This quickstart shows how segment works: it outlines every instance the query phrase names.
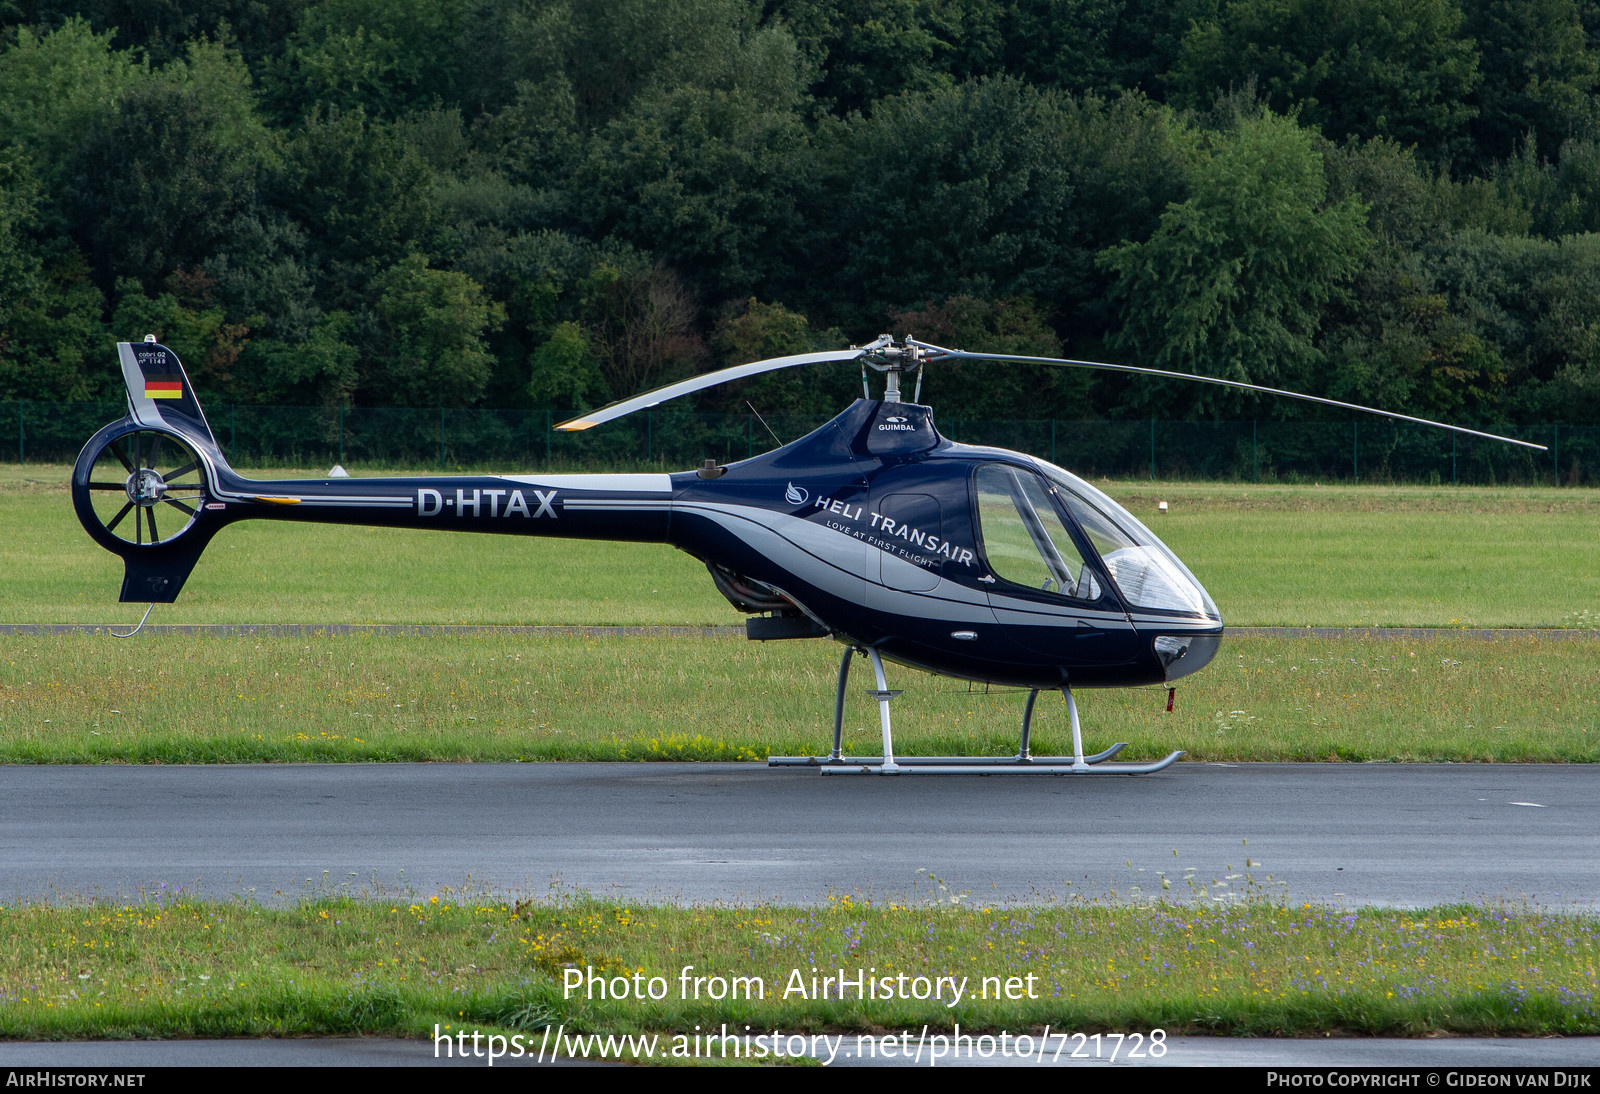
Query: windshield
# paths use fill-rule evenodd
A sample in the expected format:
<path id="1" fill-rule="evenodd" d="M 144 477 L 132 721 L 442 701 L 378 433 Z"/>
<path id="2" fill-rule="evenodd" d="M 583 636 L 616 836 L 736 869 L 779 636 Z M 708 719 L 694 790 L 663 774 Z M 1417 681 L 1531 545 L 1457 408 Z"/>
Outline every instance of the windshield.
<path id="1" fill-rule="evenodd" d="M 1088 483 L 1051 464 L 1039 460 L 1039 466 L 1067 508 L 1082 527 L 1129 606 L 1203 616 L 1220 620 L 1220 613 L 1204 589 L 1173 552 L 1127 510 Z"/>

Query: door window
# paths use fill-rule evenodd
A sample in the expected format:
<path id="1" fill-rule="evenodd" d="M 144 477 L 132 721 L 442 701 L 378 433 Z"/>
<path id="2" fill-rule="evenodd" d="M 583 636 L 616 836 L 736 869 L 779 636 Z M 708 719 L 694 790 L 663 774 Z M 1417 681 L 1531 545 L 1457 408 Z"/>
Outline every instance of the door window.
<path id="1" fill-rule="evenodd" d="M 1084 600 L 1098 600 L 1102 594 L 1099 582 L 1077 548 L 1040 480 L 1029 472 L 1001 464 L 979 467 L 976 477 L 982 544 L 991 567 L 998 578 L 1037 590 Z"/>

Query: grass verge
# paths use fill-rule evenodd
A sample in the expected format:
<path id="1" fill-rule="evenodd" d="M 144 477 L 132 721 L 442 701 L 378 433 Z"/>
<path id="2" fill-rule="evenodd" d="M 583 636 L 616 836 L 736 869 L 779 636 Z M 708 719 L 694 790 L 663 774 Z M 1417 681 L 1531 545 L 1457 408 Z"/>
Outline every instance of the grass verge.
<path id="1" fill-rule="evenodd" d="M 363 900 L 327 897 L 284 908 L 170 898 L 123 905 L 0 906 L 0 1037 L 22 1039 L 368 1034 L 431 1035 L 434 1026 L 530 1033 L 560 1022 L 569 1032 L 685 1032 L 700 1029 L 875 1031 L 918 1028 L 1021 1031 L 1031 1029 L 1289 1035 L 1312 1033 L 1530 1035 L 1599 1033 L 1600 920 L 1475 905 L 1406 912 L 1225 900 L 1208 894 L 1246 891 L 1252 882 L 1242 870 L 1198 887 L 1201 898 L 1128 904 L 1072 903 L 1020 908 L 976 905 L 931 887 L 927 906 L 879 905 L 840 895 L 823 907 L 671 907 L 572 898 L 515 902 L 450 892 Z M 873 998 L 820 981 L 842 971 L 876 981 Z M 603 999 L 589 986 L 588 971 L 609 983 Z M 617 977 L 627 978 L 626 998 L 616 999 Z"/>
<path id="2" fill-rule="evenodd" d="M 118 641 L 101 635 L 15 636 L 0 641 L 0 763 L 545 760 L 764 760 L 769 754 L 814 754 L 829 747 L 839 646 L 826 642 L 753 643 L 739 637 L 525 638 L 488 634 L 425 637 L 346 635 L 295 638 L 158 635 Z M 1165 689 L 1080 692 L 1087 744 L 1130 741 L 1129 757 L 1157 758 L 1175 747 L 1203 760 L 1600 762 L 1600 640 L 1589 638 L 1483 640 L 1445 638 L 1230 638 L 1213 664 L 1179 688 L 1174 714 L 1165 714 Z M 985 690 L 907 669 L 895 669 L 890 683 L 907 690 L 894 711 L 899 753 L 1014 755 L 1025 692 Z M 846 746 L 855 755 L 879 749 L 876 709 L 858 681 L 848 690 Z M 1044 697 L 1035 716 L 1034 754 L 1070 753 L 1070 730 L 1060 698 Z"/>

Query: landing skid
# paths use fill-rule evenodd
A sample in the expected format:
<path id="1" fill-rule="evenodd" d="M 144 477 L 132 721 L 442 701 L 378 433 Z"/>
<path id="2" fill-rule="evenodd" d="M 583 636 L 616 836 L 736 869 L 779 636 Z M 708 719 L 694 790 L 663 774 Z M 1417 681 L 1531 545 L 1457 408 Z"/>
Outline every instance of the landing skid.
<path id="1" fill-rule="evenodd" d="M 1084 756 L 1078 711 L 1069 685 L 1060 689 L 1069 709 L 1074 756 L 1034 757 L 1030 751 L 1031 723 L 1039 689 L 1031 690 L 1025 704 L 1018 755 L 1010 757 L 973 757 L 951 756 L 907 757 L 896 759 L 893 750 L 889 703 L 903 692 L 888 690 L 881 658 L 876 650 L 847 647 L 842 659 L 838 678 L 833 748 L 827 757 L 771 756 L 767 765 L 774 767 L 814 767 L 822 774 L 883 774 L 1067 775 L 1072 774 L 1136 775 L 1160 772 L 1177 761 L 1184 753 L 1177 750 L 1155 763 L 1107 763 L 1127 745 L 1120 742 L 1097 754 Z M 878 688 L 867 693 L 879 702 L 883 755 L 875 757 L 843 756 L 842 743 L 846 687 L 852 658 L 859 653 L 870 658 Z"/>

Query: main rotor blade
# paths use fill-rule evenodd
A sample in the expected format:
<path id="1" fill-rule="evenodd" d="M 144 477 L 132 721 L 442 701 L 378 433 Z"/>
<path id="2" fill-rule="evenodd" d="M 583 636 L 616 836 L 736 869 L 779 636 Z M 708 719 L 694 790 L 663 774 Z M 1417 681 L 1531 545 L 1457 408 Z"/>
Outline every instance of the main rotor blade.
<path id="1" fill-rule="evenodd" d="M 623 400 L 556 425 L 555 429 L 563 431 L 580 431 L 700 390 L 727 382 L 781 369 L 828 362 L 854 360 L 868 351 L 858 349 L 803 354 L 768 359 L 732 367 L 688 379 Z"/>
<path id="2" fill-rule="evenodd" d="M 933 351 L 928 360 L 979 360 L 1010 361 L 1056 365 L 1172 378 L 1271 394 L 1438 428 L 1462 434 L 1547 452 L 1547 446 L 1463 427 L 1370 407 L 1270 387 L 1194 374 L 1091 361 L 1002 354 L 988 354 L 946 349 L 918 342 L 911 343 Z"/>

